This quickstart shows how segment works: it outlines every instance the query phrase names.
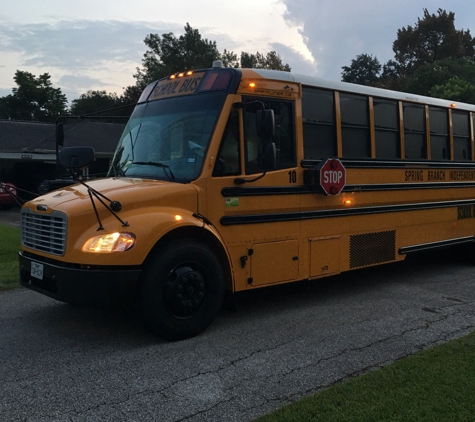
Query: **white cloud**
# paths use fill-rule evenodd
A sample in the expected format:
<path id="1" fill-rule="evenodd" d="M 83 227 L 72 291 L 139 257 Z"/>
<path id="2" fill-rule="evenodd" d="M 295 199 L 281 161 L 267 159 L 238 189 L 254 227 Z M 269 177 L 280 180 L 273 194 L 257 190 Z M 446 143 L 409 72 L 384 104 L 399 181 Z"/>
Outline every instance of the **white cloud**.
<path id="1" fill-rule="evenodd" d="M 281 43 L 272 43 L 271 46 L 274 51 L 278 52 L 281 57 L 284 64 L 289 64 L 292 72 L 302 74 L 312 75 L 316 74 L 317 69 L 315 64 L 313 60 L 310 60 L 306 57 L 299 51 L 296 50 Z"/>
<path id="2" fill-rule="evenodd" d="M 455 2 L 447 0 L 368 0 L 356 2 L 352 0 L 282 0 L 286 7 L 285 18 L 289 25 L 297 25 L 306 44 L 316 61 L 319 76 L 339 80 L 341 76 L 341 67 L 349 65 L 356 56 L 363 53 L 376 55 L 382 64 L 393 58 L 392 43 L 397 39 L 397 30 L 408 25 L 414 25 L 419 17 L 423 17 L 423 9 L 427 8 L 430 13 L 436 13 L 438 8 L 456 12 L 455 25 L 457 29 L 461 29 L 467 15 L 473 17 L 475 13 L 475 2 L 471 0 L 462 0 Z"/>
<path id="3" fill-rule="evenodd" d="M 3 58 L 11 56 L 11 62 L 16 62 L 15 69 L 6 66 L 0 69 L 0 87 L 6 87 L 9 79 L 13 84 L 13 77 L 16 70 L 28 71 L 35 74 L 49 73 L 53 84 L 60 87 L 70 100 L 91 89 L 122 93 L 122 88 L 135 83 L 133 76 L 141 62 L 146 47 L 143 40 L 150 33 L 161 33 L 183 30 L 180 26 L 163 23 L 137 22 L 73 20 L 75 21 L 60 21 L 53 23 L 14 25 L 2 25 L 0 29 L 1 49 Z M 8 70 L 12 75 L 6 76 Z"/>
<path id="4" fill-rule="evenodd" d="M 153 26 L 144 22 L 96 21 L 74 20 L 76 21 L 61 21 L 54 24 L 29 24 L 12 27 L 3 26 L 0 30 L 0 36 L 2 40 L 2 50 L 21 52 L 23 60 L 22 64 L 26 66 L 51 67 L 67 69 L 86 69 L 96 66 L 100 66 L 109 61 L 131 61 L 139 62 L 145 49 L 143 40 L 149 32 L 169 32 L 171 27 L 163 25 Z"/>
<path id="5" fill-rule="evenodd" d="M 135 83 L 133 76 L 140 65 L 147 47 L 142 40 L 150 33 L 162 34 L 172 32 L 178 37 L 184 33 L 184 24 L 144 21 L 100 20 L 77 19 L 73 20 L 60 20 L 52 17 L 48 22 L 16 24 L 8 22 L 0 26 L 0 49 L 3 58 L 9 58 L 8 62 L 15 63 L 15 69 L 11 65 L 0 68 L 0 88 L 7 88 L 16 70 L 28 71 L 36 75 L 48 72 L 54 85 L 61 88 L 70 100 L 91 89 L 122 93 L 122 88 Z M 301 38 L 295 28 L 289 28 L 285 23 L 282 16 L 284 8 L 280 6 L 279 15 L 273 17 L 280 20 L 281 33 L 287 31 L 289 43 L 271 42 L 275 39 L 266 31 L 260 32 L 242 28 L 237 31 L 241 36 L 229 33 L 221 26 L 196 26 L 190 23 L 194 29 L 198 29 L 202 37 L 217 42 L 219 51 L 230 50 L 240 55 L 241 51 L 267 53 L 274 48 L 293 68 L 310 69 L 308 61 L 299 51 L 299 47 L 305 49 Z M 262 28 L 270 28 L 272 23 L 268 22 Z M 251 20 L 259 19 L 257 13 Z"/>
<path id="6" fill-rule="evenodd" d="M 213 0 L 170 2 L 158 2 L 154 0 L 138 0 L 133 4 L 126 0 L 79 0 L 73 9 L 70 3 L 56 0 L 23 0 L 19 3 L 5 2 L 0 10 L 0 96 L 6 89 L 8 94 L 14 85 L 13 77 L 16 70 L 28 71 L 36 75 L 47 72 L 51 75 L 51 81 L 71 98 L 92 89 L 121 93 L 122 87 L 136 83 L 133 77 L 146 49 L 143 39 L 150 33 L 162 34 L 172 32 L 177 36 L 181 35 L 187 22 L 205 38 L 216 41 L 219 51 L 230 50 L 239 55 L 242 51 L 265 54 L 274 49 L 297 73 L 314 74 L 333 79 L 341 79 L 341 67 L 349 65 L 358 54 L 366 53 L 376 55 L 382 64 L 393 57 L 392 44 L 400 27 L 414 24 L 426 8 L 433 14 L 439 7 L 456 13 L 456 29 L 470 29 L 475 13 L 475 1 L 467 0 L 367 0 L 356 2 L 352 0 L 243 0 L 237 2 L 217 2 Z"/>

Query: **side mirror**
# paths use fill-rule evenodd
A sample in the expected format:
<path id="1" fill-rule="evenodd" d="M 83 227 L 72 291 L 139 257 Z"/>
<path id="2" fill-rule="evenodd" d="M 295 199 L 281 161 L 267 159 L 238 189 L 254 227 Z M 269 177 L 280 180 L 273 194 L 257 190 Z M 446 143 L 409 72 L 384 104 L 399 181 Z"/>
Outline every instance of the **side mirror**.
<path id="1" fill-rule="evenodd" d="M 59 145 L 63 146 L 64 142 L 64 129 L 63 122 L 60 122 L 56 124 L 55 133 L 56 144 Z"/>
<path id="2" fill-rule="evenodd" d="M 93 147 L 86 146 L 84 147 L 68 147 L 62 148 L 59 154 L 59 161 L 60 165 L 75 173 L 80 170 L 87 168 L 95 159 L 95 151 Z"/>
<path id="3" fill-rule="evenodd" d="M 257 131 L 257 135 L 261 138 L 267 140 L 274 136 L 275 132 L 275 122 L 274 111 L 271 109 L 266 109 L 262 110 L 258 110 L 256 116 Z"/>
<path id="4" fill-rule="evenodd" d="M 271 142 L 266 142 L 259 145 L 259 150 L 258 159 L 259 167 L 264 170 L 275 170 L 276 166 L 276 148 L 275 143 Z"/>
<path id="5" fill-rule="evenodd" d="M 265 141 L 259 144 L 259 155 L 258 157 L 259 167 L 264 170 L 274 170 L 276 167 L 276 147 L 274 142 L 272 142 L 272 138 L 275 134 L 275 120 L 274 111 L 271 109 L 266 109 L 262 110 L 258 110 L 256 115 L 257 135 Z"/>

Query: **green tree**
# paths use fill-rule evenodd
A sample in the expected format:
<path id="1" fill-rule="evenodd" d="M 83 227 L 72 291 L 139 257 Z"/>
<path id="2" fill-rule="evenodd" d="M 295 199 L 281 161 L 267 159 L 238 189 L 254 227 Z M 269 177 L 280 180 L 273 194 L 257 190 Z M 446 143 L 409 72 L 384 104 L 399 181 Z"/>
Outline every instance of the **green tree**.
<path id="1" fill-rule="evenodd" d="M 14 77 L 17 87 L 12 88 L 12 94 L 0 98 L 0 118 L 9 119 L 43 121 L 54 121 L 58 116 L 66 114 L 67 101 L 66 96 L 62 93 L 60 88 L 53 88 L 51 83 L 49 74 L 45 73 L 37 77 L 31 73 L 23 71 L 17 70 Z"/>
<path id="2" fill-rule="evenodd" d="M 137 85 L 132 85 L 124 88 L 123 94 L 118 98 L 119 105 L 131 105 L 137 103 L 139 100 L 142 92 L 142 88 L 141 88 Z"/>
<path id="3" fill-rule="evenodd" d="M 452 77 L 454 78 L 449 79 L 445 84 L 432 87 L 429 93 L 432 97 L 443 98 L 455 101 L 459 101 L 468 103 L 475 104 L 475 84 L 457 77 Z"/>
<path id="4" fill-rule="evenodd" d="M 342 66 L 342 81 L 358 84 L 372 86 L 378 86 L 380 79 L 380 74 L 382 67 L 377 57 L 373 57 L 372 55 L 365 54 L 361 54 L 351 61 L 351 66 Z"/>
<path id="5" fill-rule="evenodd" d="M 475 40 L 470 34 L 469 30 L 455 30 L 455 14 L 439 8 L 436 14 L 430 14 L 427 9 L 423 9 L 424 13 L 423 18 L 419 18 L 414 26 L 409 25 L 398 30 L 396 39 L 393 44 L 394 58 L 382 66 L 382 73 L 378 65 L 378 58 L 363 53 L 355 58 L 349 66 L 343 67 L 342 80 L 367 85 L 379 86 L 384 88 L 415 93 L 425 95 L 430 95 L 431 88 L 436 85 L 441 87 L 451 78 L 448 67 L 456 67 L 459 60 L 466 59 L 472 62 L 475 57 Z M 462 75 L 455 74 L 460 79 L 469 81 L 462 71 Z"/>
<path id="6" fill-rule="evenodd" d="M 443 98 L 456 101 L 475 103 L 475 99 L 472 94 L 474 88 L 475 76 L 475 60 L 467 58 L 463 58 L 455 60 L 448 59 L 421 66 L 415 72 L 407 86 L 407 90 L 412 93 Z"/>
<path id="7" fill-rule="evenodd" d="M 283 63 L 281 57 L 274 50 L 264 55 L 259 53 L 253 54 L 242 52 L 239 58 L 234 52 L 225 50 L 220 54 L 216 42 L 203 38 L 197 29 L 193 29 L 188 22 L 184 27 L 185 33 L 177 38 L 173 33 L 166 33 L 161 36 L 157 34 L 149 34 L 144 41 L 148 49 L 144 54 L 142 61 L 142 68 L 137 68 L 137 72 L 134 76 L 137 81 L 136 86 L 142 89 L 148 84 L 163 77 L 185 70 L 209 68 L 215 60 L 221 60 L 224 67 L 245 67 L 291 71 L 290 66 Z"/>
<path id="8" fill-rule="evenodd" d="M 184 28 L 186 32 L 177 38 L 172 32 L 168 33 L 161 36 L 157 34 L 149 34 L 144 41 L 148 49 L 144 55 L 142 62 L 142 69 L 137 68 L 137 72 L 134 76 L 137 80 L 137 85 L 143 87 L 153 81 L 180 71 L 204 68 L 210 67 L 213 61 L 219 59 L 221 56 L 216 46 L 216 42 L 203 39 L 198 30 L 193 28 L 187 23 Z"/>
<path id="9" fill-rule="evenodd" d="M 245 52 L 241 52 L 240 64 L 242 68 L 267 69 L 287 71 L 289 72 L 292 70 L 288 64 L 284 64 L 280 55 L 276 51 L 272 51 L 264 55 L 258 52 L 255 54 Z"/>
<path id="10" fill-rule="evenodd" d="M 418 22 L 414 27 L 409 25 L 398 30 L 397 37 L 393 44 L 393 50 L 395 54 L 395 59 L 398 63 L 402 74 L 406 78 L 412 75 L 420 66 L 433 63 L 437 61 L 448 59 L 456 59 L 464 57 L 469 57 L 473 58 L 475 54 L 475 41 L 470 34 L 470 30 L 455 30 L 455 14 L 439 8 L 436 14 L 430 14 L 427 9 L 424 9 L 424 15 L 422 19 L 418 18 Z"/>
<path id="11" fill-rule="evenodd" d="M 105 91 L 88 90 L 86 94 L 81 94 L 79 98 L 73 100 L 70 108 L 70 112 L 72 115 L 79 116 L 91 113 L 113 108 L 119 105 L 119 99 L 117 94 L 113 93 L 109 94 Z"/>
<path id="12" fill-rule="evenodd" d="M 405 89 L 405 84 L 401 75 L 400 65 L 394 60 L 388 60 L 382 67 L 382 71 L 377 86 L 388 89 L 397 90 L 401 91 Z"/>
<path id="13" fill-rule="evenodd" d="M 225 49 L 219 58 L 222 62 L 224 67 L 231 67 L 238 68 L 240 63 L 240 62 L 237 55 L 233 52 L 232 51 L 228 51 Z"/>
<path id="14" fill-rule="evenodd" d="M 120 123 L 122 118 L 128 118 L 133 111 L 133 107 L 138 101 L 142 90 L 137 86 L 129 86 L 124 89 L 124 93 L 120 96 L 114 93 L 108 93 L 105 91 L 99 91 L 91 90 L 71 102 L 70 114 L 74 116 L 81 116 L 93 114 L 90 118 L 115 123 Z"/>

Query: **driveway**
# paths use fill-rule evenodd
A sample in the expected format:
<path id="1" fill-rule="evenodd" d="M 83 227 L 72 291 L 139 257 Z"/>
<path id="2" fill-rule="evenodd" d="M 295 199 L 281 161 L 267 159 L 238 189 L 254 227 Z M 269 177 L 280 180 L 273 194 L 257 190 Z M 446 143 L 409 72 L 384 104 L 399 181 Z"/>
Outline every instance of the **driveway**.
<path id="1" fill-rule="evenodd" d="M 468 333 L 475 329 L 475 290 L 473 286 L 473 266 L 462 259 L 463 251 L 461 247 L 456 254 L 440 252 L 410 256 L 406 262 L 351 272 L 321 280 L 252 291 L 239 298 L 237 312 L 223 311 L 209 329 L 197 337 L 176 343 L 167 343 L 147 332 L 134 312 L 75 307 L 59 302 L 22 288 L 0 294 L 0 419 L 7 421 L 43 421 L 246 422 L 332 384 L 383 366 L 403 357 Z"/>

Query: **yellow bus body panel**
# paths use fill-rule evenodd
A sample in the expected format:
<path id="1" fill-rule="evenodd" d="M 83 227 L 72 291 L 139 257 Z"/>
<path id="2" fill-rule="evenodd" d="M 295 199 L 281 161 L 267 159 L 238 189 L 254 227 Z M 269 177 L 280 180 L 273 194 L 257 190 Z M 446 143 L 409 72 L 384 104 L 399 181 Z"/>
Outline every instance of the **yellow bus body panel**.
<path id="1" fill-rule="evenodd" d="M 197 212 L 197 190 L 194 185 L 173 183 L 143 179 L 120 178 L 91 181 L 89 185 L 110 199 L 122 203 L 122 210 L 116 213 L 128 225 L 125 226 L 108 211 L 98 200 L 94 199 L 103 228 L 99 230 L 99 222 L 96 216 L 86 186 L 74 185 L 61 190 L 55 191 L 29 202 L 26 207 L 36 211 L 38 205 L 46 205 L 49 214 L 52 210 L 66 214 L 68 219 L 68 233 L 65 256 L 54 257 L 60 261 L 89 265 L 141 265 L 158 240 L 171 230 L 187 225 L 202 227 L 204 222 L 192 216 Z M 133 233 L 138 241 L 130 250 L 124 252 L 102 253 L 82 252 L 82 247 L 87 240 L 95 236 L 115 232 Z M 49 256 L 39 251 L 31 251 L 38 255 Z"/>

